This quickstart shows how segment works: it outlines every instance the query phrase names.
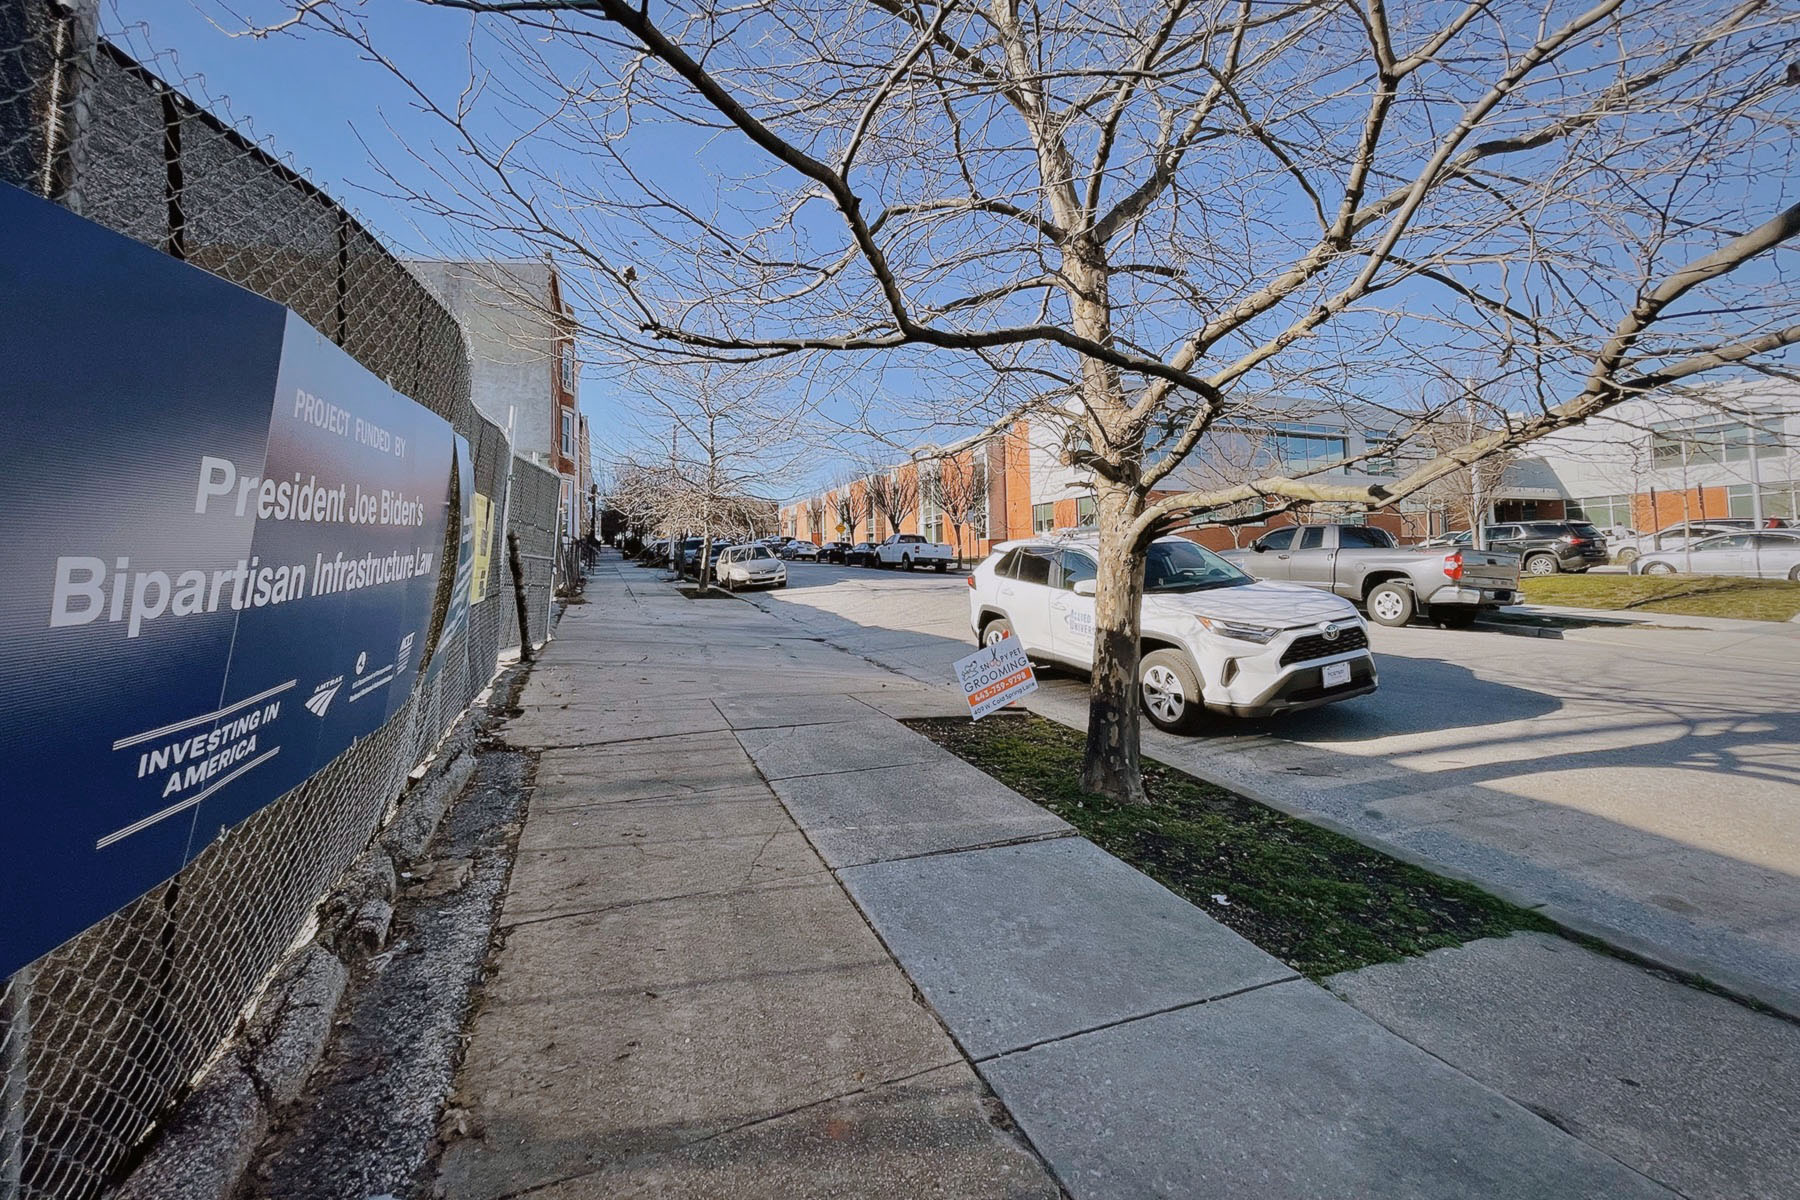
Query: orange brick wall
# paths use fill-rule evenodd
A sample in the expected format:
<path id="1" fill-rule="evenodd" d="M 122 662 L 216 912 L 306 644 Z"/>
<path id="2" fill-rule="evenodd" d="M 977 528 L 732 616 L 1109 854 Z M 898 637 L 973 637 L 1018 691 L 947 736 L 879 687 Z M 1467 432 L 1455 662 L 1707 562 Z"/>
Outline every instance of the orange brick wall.
<path id="1" fill-rule="evenodd" d="M 1728 493 L 1725 487 L 1696 487 L 1690 489 L 1637 494 L 1634 498 L 1633 506 L 1635 527 L 1644 532 L 1652 532 L 1683 521 L 1727 517 L 1730 513 Z"/>

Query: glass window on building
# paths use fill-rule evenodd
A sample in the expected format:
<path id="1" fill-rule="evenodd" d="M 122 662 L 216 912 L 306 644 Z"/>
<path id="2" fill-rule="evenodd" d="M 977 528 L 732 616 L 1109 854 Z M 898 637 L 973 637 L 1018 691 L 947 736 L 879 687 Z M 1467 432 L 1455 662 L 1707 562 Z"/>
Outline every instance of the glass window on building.
<path id="1" fill-rule="evenodd" d="M 1340 460 L 1347 456 L 1347 440 L 1342 432 L 1329 426 L 1304 424 L 1287 424 L 1274 427 L 1269 438 L 1273 461 L 1292 467 L 1316 467 Z"/>
<path id="2" fill-rule="evenodd" d="M 1033 528 L 1034 532 L 1045 532 L 1055 528 L 1054 503 L 1044 503 L 1033 506 L 1032 512 Z"/>
<path id="3" fill-rule="evenodd" d="M 1769 425 L 1741 423 L 1684 426 L 1671 423 L 1658 426 L 1652 436 L 1651 451 L 1653 465 L 1661 468 L 1749 462 L 1753 453 L 1757 459 L 1779 457 L 1783 452 L 1778 428 Z"/>
<path id="4" fill-rule="evenodd" d="M 1762 517 L 1793 520 L 1800 509 L 1796 493 L 1800 488 L 1800 481 L 1762 483 Z M 1734 518 L 1753 518 L 1757 515 L 1752 497 L 1752 484 L 1727 487 L 1729 515 Z"/>
<path id="5" fill-rule="evenodd" d="M 561 444 L 563 457 L 572 460 L 576 457 L 576 419 L 573 411 L 564 408 L 562 412 L 562 421 Z"/>
<path id="6" fill-rule="evenodd" d="M 1076 499 L 1076 524 L 1080 527 L 1094 527 L 1097 523 L 1097 499 L 1091 495 Z"/>
<path id="7" fill-rule="evenodd" d="M 1374 452 L 1362 463 L 1362 470 L 1368 474 L 1379 475 L 1393 474 L 1395 470 L 1395 461 L 1391 442 L 1394 437 L 1393 431 L 1371 430 L 1363 433 L 1367 451 Z"/>
<path id="8" fill-rule="evenodd" d="M 1633 528 L 1633 508 L 1631 496 L 1621 494 L 1573 499 L 1566 503 L 1565 514 L 1568 520 L 1586 521 L 1602 529 L 1613 527 Z"/>

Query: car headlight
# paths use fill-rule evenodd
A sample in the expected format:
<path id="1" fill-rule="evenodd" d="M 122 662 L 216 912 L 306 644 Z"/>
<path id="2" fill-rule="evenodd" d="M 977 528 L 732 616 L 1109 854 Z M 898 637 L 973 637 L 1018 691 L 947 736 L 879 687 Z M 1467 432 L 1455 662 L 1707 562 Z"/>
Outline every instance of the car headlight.
<path id="1" fill-rule="evenodd" d="M 1259 644 L 1267 644 L 1279 631 L 1278 629 L 1233 621 L 1197 616 L 1195 621 L 1209 632 L 1222 636 Z"/>

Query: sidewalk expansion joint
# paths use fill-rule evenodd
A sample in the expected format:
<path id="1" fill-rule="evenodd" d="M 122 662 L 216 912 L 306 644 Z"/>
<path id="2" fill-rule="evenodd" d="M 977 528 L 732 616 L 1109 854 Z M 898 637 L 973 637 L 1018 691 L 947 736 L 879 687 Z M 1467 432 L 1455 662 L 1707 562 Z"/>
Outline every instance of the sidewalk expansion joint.
<path id="1" fill-rule="evenodd" d="M 1540 1105 L 1524 1101 L 1474 1075 L 1463 1067 L 1430 1048 L 1414 1040 L 1401 1031 L 1326 987 L 1326 991 L 1387 1032 L 1453 1072 L 1467 1079 L 1478 1089 L 1490 1091 L 1556 1129 L 1631 1173 L 1683 1200 L 1691 1200 L 1689 1194 L 1633 1165 L 1596 1142 L 1583 1137 L 1558 1114 Z"/>
<path id="2" fill-rule="evenodd" d="M 720 1139 L 826 1105 L 910 1082 L 931 1073 L 961 1064 L 966 1060 L 958 1056 L 904 1075 L 863 1084 L 857 1087 L 731 1125 L 683 1142 L 613 1161 L 496 1195 L 492 1200 L 515 1200 L 614 1168 L 627 1168 L 642 1163 L 673 1156 Z"/>
<path id="3" fill-rule="evenodd" d="M 622 798 L 600 799 L 581 801 L 544 809 L 546 813 L 574 812 L 599 806 L 639 804 L 649 802 L 683 801 L 695 798 L 710 797 L 722 792 L 757 792 L 756 796 L 746 797 L 745 803 L 750 800 L 772 799 L 767 790 L 766 784 L 759 778 L 747 782 L 728 784 L 717 787 Z"/>
<path id="4" fill-rule="evenodd" d="M 828 868 L 821 867 L 817 872 L 728 888 L 641 898 L 523 918 L 515 922 L 498 924 L 496 930 L 507 934 L 527 927 L 586 916 L 600 915 L 620 910 L 699 899 L 719 899 L 788 887 L 817 886 L 834 881 Z"/>
<path id="5" fill-rule="evenodd" d="M 928 765 L 937 756 L 933 755 L 914 760 L 825 771 L 778 777 L 763 776 L 771 786 L 781 783 L 804 779 L 813 779 L 841 775 L 857 774 L 875 771 L 890 770 L 903 767 L 914 767 Z"/>
<path id="6" fill-rule="evenodd" d="M 1074 829 L 1027 835 L 961 846 L 943 848 L 850 864 L 832 869 L 835 874 L 868 867 L 984 851 L 1081 837 Z"/>
<path id="7" fill-rule="evenodd" d="M 659 741 L 674 738 L 690 738 L 715 734 L 730 735 L 734 732 L 729 726 L 725 728 L 698 730 L 625 738 L 604 739 L 584 742 L 547 744 L 542 746 L 521 746 L 515 748 L 548 751 L 566 749 L 586 749 L 627 745 L 644 742 Z"/>
<path id="8" fill-rule="evenodd" d="M 1046 1038 L 981 1057 L 970 1057 L 977 1065 L 992 1062 L 1011 1055 L 1024 1053 L 1046 1046 L 1148 1019 L 1210 1004 L 1244 995 L 1270 987 L 1300 981 L 1303 977 L 1296 973 L 1196 1000 L 1183 1001 L 1160 1008 L 1101 1023 L 1064 1034 Z"/>

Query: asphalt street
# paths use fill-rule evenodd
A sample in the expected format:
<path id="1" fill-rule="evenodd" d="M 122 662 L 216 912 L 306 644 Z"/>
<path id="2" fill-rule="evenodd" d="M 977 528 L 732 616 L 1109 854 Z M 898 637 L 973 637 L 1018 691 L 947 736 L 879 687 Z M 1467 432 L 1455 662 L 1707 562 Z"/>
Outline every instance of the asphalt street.
<path id="1" fill-rule="evenodd" d="M 1800 1014 L 1800 715 L 1793 702 L 1800 683 L 1800 639 L 1789 630 L 1637 628 L 1571 630 L 1561 639 L 1419 627 L 1371 629 L 1383 686 L 1377 694 L 1319 710 L 1259 722 L 1220 717 L 1203 736 L 1181 739 L 1145 728 L 1146 752 L 1253 797 L 1370 839 L 1449 874 L 1475 880 L 1620 945 Z M 950 684 L 952 662 L 973 649 L 964 577 L 790 563 L 790 587 L 753 595 L 753 602 L 844 648 L 923 682 Z M 1085 723 L 1085 678 L 1047 670 L 1031 707 L 1073 725 Z"/>

